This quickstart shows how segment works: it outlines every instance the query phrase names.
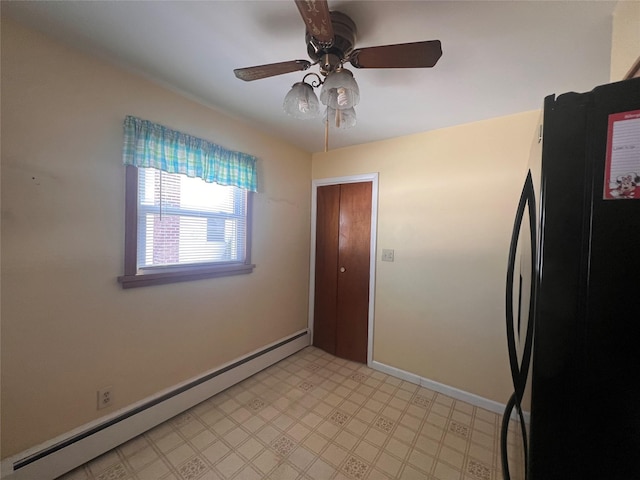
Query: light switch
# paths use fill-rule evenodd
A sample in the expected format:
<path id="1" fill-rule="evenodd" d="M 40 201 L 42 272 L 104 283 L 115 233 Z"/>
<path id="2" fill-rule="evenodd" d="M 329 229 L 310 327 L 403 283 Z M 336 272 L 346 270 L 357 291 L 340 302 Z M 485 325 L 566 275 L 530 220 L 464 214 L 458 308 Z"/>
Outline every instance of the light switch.
<path id="1" fill-rule="evenodd" d="M 394 250 L 392 249 L 383 249 L 382 252 L 382 261 L 394 262 Z"/>

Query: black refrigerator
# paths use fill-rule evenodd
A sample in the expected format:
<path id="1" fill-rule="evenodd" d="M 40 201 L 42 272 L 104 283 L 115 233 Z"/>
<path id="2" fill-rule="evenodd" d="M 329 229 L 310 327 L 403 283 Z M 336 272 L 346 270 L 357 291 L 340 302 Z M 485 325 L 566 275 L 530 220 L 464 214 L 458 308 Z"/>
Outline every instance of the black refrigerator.
<path id="1" fill-rule="evenodd" d="M 529 167 L 518 206 L 509 254 L 505 305 L 508 349 L 514 389 L 502 421 L 501 443 L 502 473 L 504 480 L 602 479 L 611 480 L 640 479 L 640 78 L 600 86 L 587 93 L 569 93 L 545 97 L 542 117 L 534 139 Z"/>

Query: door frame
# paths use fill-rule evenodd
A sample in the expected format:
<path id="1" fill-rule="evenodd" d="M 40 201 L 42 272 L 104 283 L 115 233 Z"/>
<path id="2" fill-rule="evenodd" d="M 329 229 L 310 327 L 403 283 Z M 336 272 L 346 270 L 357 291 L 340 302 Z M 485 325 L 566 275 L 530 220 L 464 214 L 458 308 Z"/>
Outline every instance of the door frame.
<path id="1" fill-rule="evenodd" d="M 312 179 L 311 220 L 311 239 L 310 264 L 309 299 L 308 326 L 311 344 L 313 344 L 315 293 L 316 232 L 317 212 L 317 187 L 352 183 L 371 182 L 372 186 L 371 219 L 369 281 L 368 326 L 367 365 L 371 367 L 373 359 L 373 337 L 375 294 L 375 272 L 377 251 L 376 247 L 377 233 L 378 198 L 378 172 L 330 178 Z"/>

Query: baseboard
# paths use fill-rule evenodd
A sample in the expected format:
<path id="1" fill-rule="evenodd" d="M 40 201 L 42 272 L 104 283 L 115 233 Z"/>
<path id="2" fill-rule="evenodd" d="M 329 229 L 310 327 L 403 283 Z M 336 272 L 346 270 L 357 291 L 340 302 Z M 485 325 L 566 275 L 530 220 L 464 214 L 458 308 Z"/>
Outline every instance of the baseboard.
<path id="1" fill-rule="evenodd" d="M 418 385 L 459 400 L 495 413 L 503 416 L 506 405 L 438 382 L 414 374 L 376 361 L 372 361 L 370 367 L 379 371 Z M 530 416 L 529 412 L 523 412 L 526 422 L 529 423 Z"/>
<path id="2" fill-rule="evenodd" d="M 131 439 L 281 360 L 309 345 L 309 335 L 306 329 L 266 346 L 195 378 L 166 390 L 135 404 L 36 447 L 1 461 L 1 478 L 7 480 L 52 480 Z"/>

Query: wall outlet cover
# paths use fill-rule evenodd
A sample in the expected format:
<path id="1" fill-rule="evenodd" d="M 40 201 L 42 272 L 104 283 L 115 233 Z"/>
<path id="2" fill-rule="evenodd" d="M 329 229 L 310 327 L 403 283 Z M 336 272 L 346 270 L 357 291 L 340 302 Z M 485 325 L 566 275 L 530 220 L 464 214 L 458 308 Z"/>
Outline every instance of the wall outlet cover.
<path id="1" fill-rule="evenodd" d="M 108 386 L 102 388 L 97 391 L 97 408 L 100 409 L 106 408 L 112 404 L 114 400 L 113 397 L 113 386 Z"/>

